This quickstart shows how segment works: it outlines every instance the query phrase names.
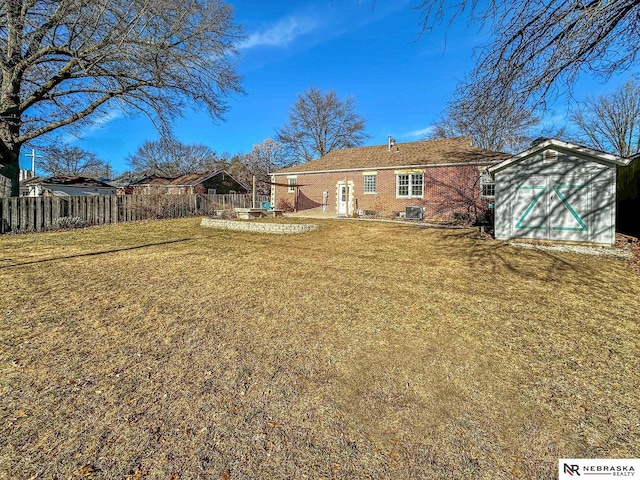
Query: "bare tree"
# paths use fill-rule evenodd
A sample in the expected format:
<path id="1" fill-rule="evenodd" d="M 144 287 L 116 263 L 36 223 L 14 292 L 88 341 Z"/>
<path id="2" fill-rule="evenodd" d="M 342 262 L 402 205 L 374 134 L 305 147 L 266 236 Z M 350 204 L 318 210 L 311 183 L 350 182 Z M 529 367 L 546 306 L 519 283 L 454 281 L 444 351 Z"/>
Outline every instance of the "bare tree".
<path id="1" fill-rule="evenodd" d="M 165 127 L 189 105 L 205 108 L 213 118 L 220 118 L 225 110 L 224 97 L 240 90 L 238 77 L 230 60 L 241 30 L 232 24 L 232 7 L 217 0 L 134 0 L 88 0 L 5 0 L 0 3 L 0 143 L 1 173 L 11 178 L 13 194 L 17 194 L 20 149 L 23 144 L 61 128 L 81 127 L 116 109 L 129 113 L 144 112 L 160 127 Z"/>
<path id="2" fill-rule="evenodd" d="M 112 171 L 110 165 L 98 158 L 96 154 L 76 147 L 71 147 L 64 145 L 50 146 L 45 151 L 42 159 L 39 164 L 39 169 L 46 174 L 54 176 L 66 175 L 73 176 L 82 176 L 96 178 L 101 177 L 108 178 Z"/>
<path id="3" fill-rule="evenodd" d="M 629 157 L 640 152 L 640 87 L 635 81 L 628 81 L 622 88 L 612 94 L 595 98 L 591 97 L 586 99 L 581 106 L 577 107 L 571 115 L 571 119 L 576 127 L 579 138 L 587 145 L 603 151 L 611 151 L 623 157 Z M 632 198 L 637 199 L 640 195 L 640 162 L 636 160 L 629 166 L 618 170 L 618 199 Z"/>
<path id="4" fill-rule="evenodd" d="M 633 81 L 628 81 L 621 89 L 610 95 L 602 96 L 598 98 L 590 97 L 585 100 L 582 105 L 577 107 L 571 115 L 571 119 L 577 128 L 581 141 L 597 149 L 604 151 L 611 151 L 623 157 L 629 157 L 640 151 L 640 86 Z"/>
<path id="5" fill-rule="evenodd" d="M 244 161 L 248 175 L 251 177 L 255 176 L 258 193 L 267 195 L 270 191 L 270 180 L 269 173 L 275 169 L 289 165 L 291 161 L 286 150 L 283 145 L 270 138 L 266 138 L 262 143 L 254 145 L 251 152 L 243 156 Z"/>
<path id="6" fill-rule="evenodd" d="M 530 109 L 510 103 L 505 103 L 486 109 L 466 103 L 464 98 L 450 104 L 448 109 L 443 117 L 433 125 L 433 130 L 428 134 L 428 139 L 470 136 L 475 146 L 491 150 L 515 153 L 526 149 L 532 140 L 531 129 L 540 123 L 539 118 L 535 117 Z"/>
<path id="7" fill-rule="evenodd" d="M 160 140 L 144 142 L 134 154 L 129 155 L 128 160 L 130 167 L 136 172 L 165 177 L 174 177 L 194 172 L 219 169 L 221 162 L 215 152 L 206 145 L 198 144 L 185 144 L 171 137 L 163 136 Z"/>
<path id="8" fill-rule="evenodd" d="M 460 96 L 478 97 L 497 106 L 506 99 L 522 105 L 544 106 L 547 97 L 570 89 L 581 72 L 588 71 L 605 79 L 612 74 L 636 65 L 640 48 L 640 3 L 636 0 L 553 0 L 541 2 L 536 0 L 490 1 L 462 0 L 452 5 L 444 0 L 423 0 L 421 4 L 423 26 L 426 31 L 447 17 L 451 20 L 468 12 L 472 21 L 490 29 L 495 39 L 485 48 L 480 50 L 476 66 L 459 90 Z"/>
<path id="9" fill-rule="evenodd" d="M 368 136 L 365 132 L 365 120 L 355 112 L 354 98 L 348 98 L 344 101 L 340 100 L 335 91 L 331 90 L 325 95 L 318 89 L 312 87 L 299 96 L 290 112 L 288 123 L 277 131 L 277 140 L 290 150 L 295 157 L 308 161 L 326 154 L 335 149 L 360 146 Z"/>

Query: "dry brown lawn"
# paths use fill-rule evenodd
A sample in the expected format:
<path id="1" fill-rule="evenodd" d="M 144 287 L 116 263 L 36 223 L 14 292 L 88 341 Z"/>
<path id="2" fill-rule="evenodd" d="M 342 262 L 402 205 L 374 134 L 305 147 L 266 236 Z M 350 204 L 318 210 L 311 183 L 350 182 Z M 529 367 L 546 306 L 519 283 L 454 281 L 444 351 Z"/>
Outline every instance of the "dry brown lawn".
<path id="1" fill-rule="evenodd" d="M 199 228 L 199 219 L 128 224 L 82 230 L 0 238 L 0 438 L 0 478 L 13 479 L 442 479 L 554 479 L 560 457 L 638 457 L 640 453 L 640 277 L 624 260 L 577 254 L 521 250 L 503 243 L 475 237 L 472 231 L 424 229 L 396 224 L 348 221 L 316 221 L 321 228 L 305 235 L 273 236 Z"/>

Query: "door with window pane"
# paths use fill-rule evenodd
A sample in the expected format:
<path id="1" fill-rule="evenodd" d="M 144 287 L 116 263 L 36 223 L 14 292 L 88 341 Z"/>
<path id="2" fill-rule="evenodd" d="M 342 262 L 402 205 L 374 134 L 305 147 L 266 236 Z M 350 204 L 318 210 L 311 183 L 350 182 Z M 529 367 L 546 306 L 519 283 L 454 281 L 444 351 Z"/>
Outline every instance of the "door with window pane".
<path id="1" fill-rule="evenodd" d="M 350 192 L 350 186 L 346 185 L 343 183 L 338 185 L 338 191 L 337 214 L 340 215 L 349 215 L 348 209 Z"/>

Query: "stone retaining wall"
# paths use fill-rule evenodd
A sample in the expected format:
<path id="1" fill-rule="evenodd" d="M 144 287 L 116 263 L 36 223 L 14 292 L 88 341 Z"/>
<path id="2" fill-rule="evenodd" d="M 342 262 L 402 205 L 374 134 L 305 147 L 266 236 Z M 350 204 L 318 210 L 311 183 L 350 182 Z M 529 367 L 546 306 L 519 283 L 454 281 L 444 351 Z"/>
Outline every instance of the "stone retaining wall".
<path id="1" fill-rule="evenodd" d="M 225 229 L 260 233 L 283 234 L 289 234 L 306 233 L 318 227 L 312 224 L 288 224 L 262 223 L 247 221 L 228 220 L 222 219 L 203 218 L 201 221 L 201 227 Z"/>

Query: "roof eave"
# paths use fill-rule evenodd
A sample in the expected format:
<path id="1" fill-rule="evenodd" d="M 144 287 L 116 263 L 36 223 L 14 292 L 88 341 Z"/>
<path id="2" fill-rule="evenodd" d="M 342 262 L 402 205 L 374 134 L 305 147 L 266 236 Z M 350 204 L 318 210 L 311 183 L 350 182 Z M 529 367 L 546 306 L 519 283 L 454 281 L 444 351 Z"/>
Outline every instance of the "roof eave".
<path id="1" fill-rule="evenodd" d="M 321 169 L 317 170 L 304 170 L 292 171 L 272 172 L 269 174 L 275 176 L 280 175 L 297 175 L 308 174 L 331 173 L 337 173 L 370 170 L 392 170 L 399 169 L 422 168 L 431 168 L 449 166 L 463 166 L 468 165 L 472 166 L 477 165 L 487 165 L 495 163 L 495 160 L 489 159 L 485 160 L 481 160 L 468 162 L 451 162 L 431 164 L 415 164 L 384 166 L 364 166 L 348 168 Z"/>
<path id="2" fill-rule="evenodd" d="M 631 159 L 621 157 L 596 150 L 586 147 L 556 139 L 548 139 L 528 149 L 523 152 L 490 167 L 488 170 L 492 175 L 512 165 L 521 161 L 525 158 L 551 147 L 556 147 L 562 150 L 574 153 L 579 153 L 605 163 L 613 164 L 617 166 L 626 166 L 630 163 Z"/>

